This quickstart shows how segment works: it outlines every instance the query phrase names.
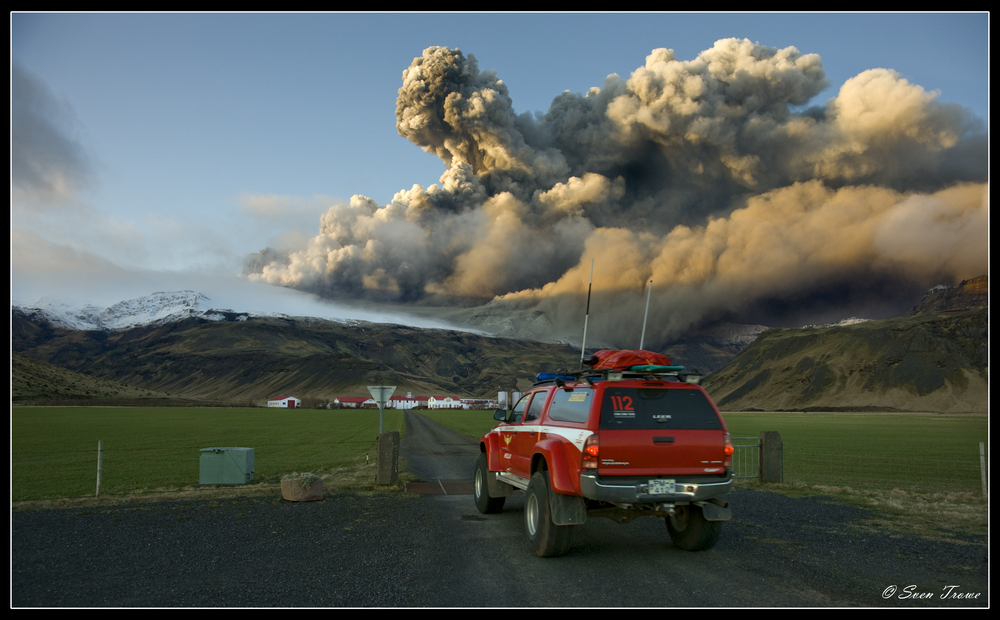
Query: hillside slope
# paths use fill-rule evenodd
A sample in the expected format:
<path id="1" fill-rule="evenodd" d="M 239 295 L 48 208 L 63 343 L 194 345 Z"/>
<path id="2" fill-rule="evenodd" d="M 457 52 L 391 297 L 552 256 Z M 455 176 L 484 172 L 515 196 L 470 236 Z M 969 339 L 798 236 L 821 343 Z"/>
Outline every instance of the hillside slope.
<path id="1" fill-rule="evenodd" d="M 123 404 L 144 405 L 165 404 L 169 401 L 177 401 L 166 394 L 93 377 L 40 361 L 13 351 L 11 357 L 11 404 L 57 404 L 74 405 Z"/>
<path id="2" fill-rule="evenodd" d="M 37 322 L 36 318 L 16 311 L 12 315 L 13 350 L 60 367 L 104 379 L 185 398 L 260 404 L 265 398 L 292 393 L 305 401 L 326 401 L 344 395 L 367 395 L 366 385 L 383 384 L 396 385 L 398 393 L 494 396 L 499 389 L 512 389 L 518 380 L 533 377 L 535 372 L 568 367 L 579 355 L 564 346 L 483 336 L 470 333 L 379 324 L 346 324 L 318 319 L 278 317 L 212 321 L 197 318 L 118 331 L 75 331 Z"/>
<path id="3" fill-rule="evenodd" d="M 988 408 L 988 340 L 987 309 L 934 312 L 839 327 L 767 330 L 731 363 L 706 379 L 705 386 L 721 408 L 728 410 L 785 410 L 834 409 L 964 412 L 985 412 Z"/>

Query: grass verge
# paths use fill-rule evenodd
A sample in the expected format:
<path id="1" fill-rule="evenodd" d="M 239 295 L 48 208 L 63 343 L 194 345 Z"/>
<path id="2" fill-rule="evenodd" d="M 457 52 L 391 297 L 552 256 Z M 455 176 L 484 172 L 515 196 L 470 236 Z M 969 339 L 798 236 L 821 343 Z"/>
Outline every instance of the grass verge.
<path id="1" fill-rule="evenodd" d="M 103 440 L 102 496 L 135 498 L 150 494 L 160 496 L 164 493 L 203 493 L 206 489 L 200 486 L 200 449 L 212 446 L 241 446 L 255 448 L 254 475 L 248 488 L 280 484 L 281 477 L 292 472 L 312 472 L 323 477 L 327 488 L 355 490 L 372 484 L 380 414 L 376 411 L 345 412 L 235 408 L 19 407 L 12 410 L 11 467 L 11 503 L 66 498 L 90 499 L 95 496 L 98 440 Z M 402 412 L 385 412 L 385 430 L 405 430 Z"/>
<path id="2" fill-rule="evenodd" d="M 871 533 L 885 533 L 886 531 L 955 543 L 970 544 L 969 537 L 984 537 L 983 544 L 989 532 L 989 498 L 968 492 L 934 493 L 919 493 L 898 489 L 888 491 L 880 490 L 857 489 L 847 486 L 795 484 L 774 484 L 762 483 L 755 480 L 739 479 L 736 484 L 738 488 L 783 494 L 790 497 L 821 496 L 839 503 L 856 506 L 870 511 L 874 516 L 861 526 Z"/>
<path id="3" fill-rule="evenodd" d="M 100 496 L 29 500 L 12 502 L 12 510 L 31 510 L 119 505 L 171 501 L 190 501 L 252 497 L 281 496 L 280 481 L 269 480 L 234 486 L 210 485 L 203 486 L 195 485 L 159 488 Z M 367 495 L 402 492 L 406 482 L 413 481 L 417 478 L 405 470 L 405 461 L 401 459 L 399 479 L 393 485 L 378 485 L 374 483 L 376 472 L 376 463 L 374 459 L 359 457 L 353 462 L 342 466 L 315 469 L 311 472 L 323 481 L 325 495 L 348 493 L 356 495 Z"/>

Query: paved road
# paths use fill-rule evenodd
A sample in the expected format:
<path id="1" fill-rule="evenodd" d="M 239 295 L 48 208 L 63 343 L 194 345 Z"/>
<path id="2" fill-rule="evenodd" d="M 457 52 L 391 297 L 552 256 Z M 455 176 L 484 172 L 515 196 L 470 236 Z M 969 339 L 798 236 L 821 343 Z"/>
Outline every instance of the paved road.
<path id="1" fill-rule="evenodd" d="M 471 478 L 479 451 L 474 439 L 446 428 L 413 411 L 406 411 L 406 433 L 401 442 L 401 456 L 406 459 L 409 471 L 425 480 L 460 480 L 468 482 Z"/>
<path id="2" fill-rule="evenodd" d="M 563 558 L 541 559 L 530 554 L 524 539 L 520 496 L 512 497 L 501 515 L 480 516 L 468 495 L 418 495 L 332 496 L 319 503 L 288 503 L 278 497 L 12 512 L 11 605 L 16 606 L 457 606 L 490 607 L 579 606 L 905 606 L 988 605 L 988 551 L 985 539 L 970 539 L 965 544 L 935 542 L 886 534 L 868 525 L 871 514 L 814 497 L 794 499 L 775 494 L 743 490 L 732 493 L 734 520 L 725 526 L 719 544 L 710 552 L 686 553 L 671 545 L 662 520 L 647 518 L 623 526 L 597 518 L 576 529 L 573 548 Z M 451 438 L 435 444 L 403 442 L 402 452 L 423 478 L 471 470 L 469 444 Z M 940 598 L 951 584 L 954 592 L 980 596 L 974 600 Z M 430 425 L 430 436 L 449 437 Z M 882 594 L 893 585 L 897 591 L 887 599 Z"/>

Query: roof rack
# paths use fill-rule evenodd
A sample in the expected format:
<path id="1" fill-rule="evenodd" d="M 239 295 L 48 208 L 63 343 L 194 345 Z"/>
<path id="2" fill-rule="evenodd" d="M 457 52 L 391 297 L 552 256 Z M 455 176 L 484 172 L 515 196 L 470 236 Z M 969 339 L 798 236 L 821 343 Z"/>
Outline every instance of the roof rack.
<path id="1" fill-rule="evenodd" d="M 580 381 L 591 384 L 595 381 L 616 381 L 632 379 L 644 379 L 654 381 L 672 380 L 682 382 L 699 384 L 704 375 L 696 370 L 685 372 L 683 366 L 666 366 L 642 365 L 636 366 L 608 369 L 589 369 L 573 372 L 537 373 L 535 385 L 554 383 L 560 387 L 567 382 L 574 381 Z"/>

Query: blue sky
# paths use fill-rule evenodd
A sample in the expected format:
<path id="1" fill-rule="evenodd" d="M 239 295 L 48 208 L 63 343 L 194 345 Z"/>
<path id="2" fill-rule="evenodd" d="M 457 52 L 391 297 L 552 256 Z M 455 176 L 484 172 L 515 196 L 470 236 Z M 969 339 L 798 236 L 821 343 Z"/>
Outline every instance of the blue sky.
<path id="1" fill-rule="evenodd" d="M 821 56 L 829 86 L 809 103 L 822 106 L 847 80 L 871 68 L 890 68 L 929 91 L 940 91 L 939 101 L 961 104 L 986 123 L 989 97 L 989 18 L 985 13 L 855 14 L 332 14 L 12 14 L 11 18 L 12 64 L 43 86 L 54 104 L 51 118 L 80 155 L 78 182 L 60 199 L 12 200 L 12 298 L 68 293 L 107 302 L 168 287 L 196 288 L 208 274 L 234 278 L 248 253 L 316 235 L 319 216 L 333 203 L 361 193 L 384 205 L 400 190 L 436 183 L 446 168 L 442 161 L 396 134 L 395 106 L 402 72 L 428 46 L 448 46 L 476 56 L 480 70 L 492 69 L 507 86 L 516 112 L 543 112 L 563 90 L 582 94 L 613 72 L 627 78 L 654 48 L 672 48 L 679 59 L 690 60 L 722 38 L 735 37 Z"/>

